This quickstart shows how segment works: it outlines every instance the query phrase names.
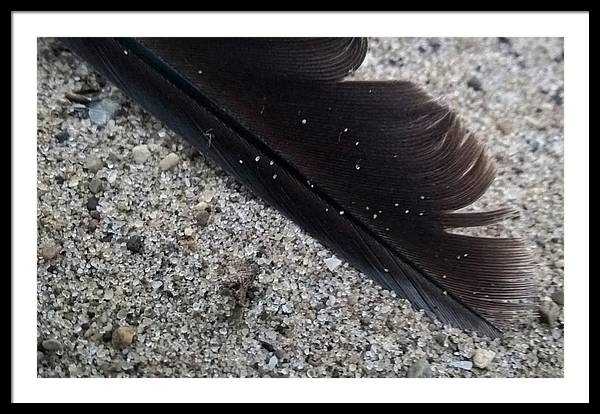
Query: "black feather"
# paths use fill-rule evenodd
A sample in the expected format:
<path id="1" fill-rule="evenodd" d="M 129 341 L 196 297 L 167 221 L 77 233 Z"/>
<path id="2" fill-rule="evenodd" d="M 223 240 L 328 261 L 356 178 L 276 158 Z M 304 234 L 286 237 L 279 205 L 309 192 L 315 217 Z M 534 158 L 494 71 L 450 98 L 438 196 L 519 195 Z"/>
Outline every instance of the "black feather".
<path id="1" fill-rule="evenodd" d="M 528 312 L 533 294 L 531 258 L 520 239 L 479 238 L 447 233 L 448 228 L 487 225 L 515 214 L 509 209 L 476 213 L 454 212 L 478 200 L 496 176 L 494 166 L 475 137 L 464 129 L 456 115 L 408 81 L 360 82 L 342 80 L 347 74 L 360 66 L 366 54 L 366 39 L 356 38 L 277 39 L 249 38 L 150 38 L 142 39 L 70 38 L 63 41 L 133 98 L 247 186 L 324 243 L 334 248 L 368 276 L 443 322 L 497 337 L 498 327 Z"/>

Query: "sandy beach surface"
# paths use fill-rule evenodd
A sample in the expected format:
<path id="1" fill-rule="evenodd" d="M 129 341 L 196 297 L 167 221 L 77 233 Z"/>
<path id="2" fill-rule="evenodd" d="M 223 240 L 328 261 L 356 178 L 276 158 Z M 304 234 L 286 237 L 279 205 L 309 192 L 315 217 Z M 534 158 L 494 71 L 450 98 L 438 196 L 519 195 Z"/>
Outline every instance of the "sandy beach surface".
<path id="1" fill-rule="evenodd" d="M 478 230 L 474 234 L 522 236 L 529 242 L 537 265 L 535 273 L 541 316 L 520 321 L 494 340 L 445 326 L 412 309 L 407 302 L 384 290 L 344 261 L 332 271 L 327 267 L 334 253 L 250 193 L 91 69 L 54 39 L 38 40 L 38 211 L 38 272 L 37 289 L 38 377 L 561 377 L 563 373 L 563 40 L 556 38 L 371 38 L 368 56 L 353 78 L 412 80 L 453 107 L 486 145 L 499 170 L 495 183 L 474 208 L 512 206 L 519 210 L 521 218 Z M 97 89 L 101 104 L 90 106 L 68 100 L 65 94 L 83 89 Z"/>

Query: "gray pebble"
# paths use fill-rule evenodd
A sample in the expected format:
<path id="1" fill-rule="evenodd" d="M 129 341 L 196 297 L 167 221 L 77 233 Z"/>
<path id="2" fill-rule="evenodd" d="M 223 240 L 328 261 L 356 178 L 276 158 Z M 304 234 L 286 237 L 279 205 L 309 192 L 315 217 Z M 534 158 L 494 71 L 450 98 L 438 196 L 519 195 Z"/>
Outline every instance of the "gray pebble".
<path id="1" fill-rule="evenodd" d="M 138 145 L 132 149 L 132 157 L 135 163 L 140 164 L 142 164 L 147 161 L 151 154 L 149 150 L 147 145 Z"/>
<path id="2" fill-rule="evenodd" d="M 47 339 L 42 342 L 42 347 L 46 350 L 51 352 L 55 352 L 61 350 L 62 350 L 62 345 L 58 340 L 54 339 Z"/>
<path id="3" fill-rule="evenodd" d="M 407 374 L 407 378 L 432 378 L 432 373 L 431 368 L 428 362 L 424 359 L 420 359 L 413 363 L 409 368 Z"/>
<path id="4" fill-rule="evenodd" d="M 95 173 L 102 169 L 104 165 L 102 161 L 96 156 L 92 156 L 87 157 L 85 164 L 84 163 L 84 168 L 90 172 Z"/>
<path id="5" fill-rule="evenodd" d="M 447 335 L 443 333 L 439 333 L 434 336 L 434 340 L 440 345 L 444 347 L 447 347 L 448 345 L 448 335 Z"/>
<path id="6" fill-rule="evenodd" d="M 164 158 L 160 161 L 159 166 L 163 171 L 169 170 L 177 165 L 179 161 L 179 159 L 178 155 L 174 153 L 170 153 Z"/>
<path id="7" fill-rule="evenodd" d="M 552 293 L 551 297 L 554 302 L 559 305 L 564 305 L 564 291 L 563 289 L 559 289 Z"/>
<path id="8" fill-rule="evenodd" d="M 208 210 L 202 209 L 197 212 L 195 216 L 196 221 L 199 226 L 204 227 L 208 224 L 210 217 L 210 213 Z"/>
<path id="9" fill-rule="evenodd" d="M 100 193 L 101 192 L 103 188 L 103 184 L 101 180 L 96 178 L 94 178 L 89 182 L 88 186 L 89 190 L 94 194 Z"/>
<path id="10" fill-rule="evenodd" d="M 560 313 L 560 307 L 556 303 L 552 302 L 546 302 L 540 306 L 539 311 L 540 317 L 543 322 L 551 326 L 555 324 L 559 317 Z"/>
<path id="11" fill-rule="evenodd" d="M 59 254 L 61 250 L 61 246 L 60 246 L 53 240 L 51 240 L 44 244 L 41 248 L 41 256 L 46 260 L 50 260 L 54 258 Z"/>

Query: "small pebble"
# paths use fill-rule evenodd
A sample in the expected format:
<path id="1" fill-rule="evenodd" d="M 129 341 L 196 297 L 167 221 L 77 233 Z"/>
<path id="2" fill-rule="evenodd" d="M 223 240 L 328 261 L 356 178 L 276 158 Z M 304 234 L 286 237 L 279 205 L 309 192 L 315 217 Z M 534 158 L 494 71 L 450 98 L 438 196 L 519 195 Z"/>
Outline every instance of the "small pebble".
<path id="1" fill-rule="evenodd" d="M 447 364 L 451 367 L 467 370 L 471 370 L 474 364 L 470 361 L 455 360 L 450 362 Z"/>
<path id="2" fill-rule="evenodd" d="M 331 271 L 335 270 L 342 262 L 337 257 L 333 256 L 324 260 L 326 267 Z"/>
<path id="3" fill-rule="evenodd" d="M 546 302 L 539 307 L 539 312 L 541 320 L 545 323 L 551 326 L 555 324 L 559 317 L 560 313 L 560 307 L 556 303 L 552 302 Z"/>
<path id="4" fill-rule="evenodd" d="M 117 103 L 108 99 L 104 99 L 104 100 L 96 102 L 89 107 L 88 113 L 90 121 L 94 124 L 102 126 L 106 124 L 113 116 L 119 107 Z"/>
<path id="5" fill-rule="evenodd" d="M 46 350 L 51 352 L 55 352 L 61 350 L 62 350 L 62 345 L 58 340 L 54 339 L 47 339 L 42 342 L 42 347 Z"/>
<path id="6" fill-rule="evenodd" d="M 477 349 L 472 357 L 473 365 L 478 368 L 483 369 L 487 368 L 494 358 L 495 356 L 495 352 L 489 350 L 483 349 Z"/>
<path id="7" fill-rule="evenodd" d="M 61 131 L 55 135 L 55 139 L 60 143 L 62 143 L 68 140 L 70 136 L 68 132 L 66 131 Z"/>
<path id="8" fill-rule="evenodd" d="M 188 237 L 192 236 L 194 233 L 194 229 L 190 227 L 186 227 L 184 230 L 184 235 Z"/>
<path id="9" fill-rule="evenodd" d="M 51 240 L 41 246 L 41 256 L 46 260 L 50 260 L 54 258 L 59 254 L 61 250 L 61 246 L 60 246 L 53 240 Z"/>
<path id="10" fill-rule="evenodd" d="M 532 117 L 528 116 L 526 117 L 525 118 L 525 122 L 526 121 L 528 125 L 538 130 L 543 130 L 546 128 L 543 122 L 540 121 Z"/>
<path id="11" fill-rule="evenodd" d="M 142 237 L 138 235 L 135 235 L 130 237 L 127 241 L 126 245 L 127 249 L 133 252 L 134 253 L 140 253 L 143 248 L 143 241 Z"/>
<path id="12" fill-rule="evenodd" d="M 164 158 L 160 161 L 159 166 L 163 171 L 169 170 L 170 169 L 176 166 L 179 162 L 179 157 L 178 155 L 174 153 L 170 153 Z"/>
<path id="13" fill-rule="evenodd" d="M 90 211 L 96 210 L 97 207 L 99 203 L 99 199 L 97 197 L 93 196 L 92 196 L 90 197 L 89 197 L 86 204 L 86 208 Z"/>
<path id="14" fill-rule="evenodd" d="M 467 82 L 467 86 L 471 88 L 476 91 L 482 91 L 482 84 L 480 80 L 477 77 L 473 76 Z"/>
<path id="15" fill-rule="evenodd" d="M 431 368 L 428 362 L 424 359 L 418 360 L 409 367 L 407 374 L 407 378 L 432 378 L 432 373 Z"/>
<path id="16" fill-rule="evenodd" d="M 207 226 L 208 223 L 210 218 L 210 213 L 209 211 L 205 209 L 201 209 L 196 213 L 195 218 L 196 221 L 199 226 L 203 227 Z"/>
<path id="17" fill-rule="evenodd" d="M 271 370 L 275 369 L 278 363 L 278 359 L 276 356 L 272 356 L 269 360 L 268 365 L 268 369 Z"/>
<path id="18" fill-rule="evenodd" d="M 131 344 L 136 333 L 135 329 L 129 326 L 122 326 L 115 329 L 112 334 L 112 344 L 116 347 L 123 348 L 128 346 Z"/>
<path id="19" fill-rule="evenodd" d="M 139 146 L 135 146 L 132 150 L 132 157 L 135 163 L 140 164 L 142 164 L 147 161 L 151 154 L 149 150 L 147 145 L 137 145 Z"/>
<path id="20" fill-rule="evenodd" d="M 508 135 L 512 133 L 513 127 L 512 123 L 510 121 L 506 120 L 499 120 L 501 121 L 497 121 L 496 126 L 504 135 Z"/>
<path id="21" fill-rule="evenodd" d="M 551 297 L 554 302 L 559 305 L 564 305 L 564 291 L 563 289 L 559 289 L 552 293 Z"/>
<path id="22" fill-rule="evenodd" d="M 104 165 L 102 161 L 96 156 L 91 155 L 87 158 L 85 163 L 84 165 L 84 169 L 85 169 L 92 173 L 96 173 L 103 168 Z"/>
<path id="23" fill-rule="evenodd" d="M 435 341 L 440 345 L 444 347 L 447 347 L 448 345 L 447 340 L 448 342 L 448 335 L 447 335 L 443 333 L 439 333 L 434 336 Z"/>
<path id="24" fill-rule="evenodd" d="M 96 178 L 93 178 L 88 184 L 88 189 L 94 194 L 100 193 L 103 189 L 103 185 L 101 180 Z"/>
<path id="25" fill-rule="evenodd" d="M 90 220 L 87 227 L 88 231 L 88 232 L 93 233 L 97 228 L 99 224 L 99 222 L 97 219 L 94 219 Z"/>
<path id="26" fill-rule="evenodd" d="M 214 199 L 215 195 L 216 195 L 214 191 L 204 191 L 200 196 L 200 202 L 198 205 L 200 209 L 202 207 L 201 205 L 202 202 L 207 203 L 209 203 Z M 207 208 L 205 207 L 203 207 L 203 208 Z"/>

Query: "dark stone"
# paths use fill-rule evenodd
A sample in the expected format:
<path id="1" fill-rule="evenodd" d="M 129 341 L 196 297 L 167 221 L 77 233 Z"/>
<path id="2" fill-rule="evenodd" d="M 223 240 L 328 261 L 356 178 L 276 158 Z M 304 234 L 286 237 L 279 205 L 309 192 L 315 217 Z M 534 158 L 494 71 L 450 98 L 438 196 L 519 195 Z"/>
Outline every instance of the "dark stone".
<path id="1" fill-rule="evenodd" d="M 55 135 L 55 139 L 60 143 L 62 143 L 68 140 L 70 136 L 68 132 L 66 131 L 61 131 Z"/>
<path id="2" fill-rule="evenodd" d="M 102 339 L 105 342 L 110 342 L 112 339 L 112 332 L 110 331 L 108 331 L 103 334 Z"/>
<path id="3" fill-rule="evenodd" d="M 437 52 L 441 46 L 441 44 L 439 40 L 437 39 L 430 39 L 429 38 L 428 43 L 433 52 Z"/>
<path id="4" fill-rule="evenodd" d="M 512 45 L 512 41 L 508 38 L 506 37 L 498 37 L 498 42 L 502 44 Z"/>
<path id="5" fill-rule="evenodd" d="M 269 352 L 273 353 L 275 350 L 275 349 L 272 345 L 267 342 L 263 341 L 261 341 L 261 347 L 263 348 Z"/>
<path id="6" fill-rule="evenodd" d="M 210 217 L 210 213 L 206 210 L 200 210 L 196 215 L 196 220 L 199 226 L 204 227 L 208 224 Z"/>
<path id="7" fill-rule="evenodd" d="M 134 253 L 140 253 L 143 248 L 143 241 L 142 237 L 138 235 L 135 235 L 130 237 L 127 241 L 126 245 L 128 250 L 132 251 Z"/>
<path id="8" fill-rule="evenodd" d="M 86 205 L 86 206 L 89 211 L 95 211 L 98 205 L 99 201 L 98 197 L 92 196 L 88 198 Z"/>
<path id="9" fill-rule="evenodd" d="M 555 92 L 550 95 L 550 97 L 552 100 L 557 106 L 561 106 L 563 104 L 563 100 L 562 91 L 560 90 L 556 90 Z"/>
<path id="10" fill-rule="evenodd" d="M 100 241 L 105 242 L 109 242 L 113 239 L 114 233 L 108 232 L 106 232 L 104 236 L 100 239 Z"/>
<path id="11" fill-rule="evenodd" d="M 481 91 L 483 90 L 481 81 L 476 77 L 471 77 L 467 82 L 467 86 L 471 88 L 476 91 Z"/>
<path id="12" fill-rule="evenodd" d="M 540 143 L 536 140 L 528 140 L 528 143 L 530 147 L 531 152 L 535 152 L 538 151 Z"/>
<path id="13" fill-rule="evenodd" d="M 419 46 L 418 49 L 419 52 L 421 53 L 425 53 L 426 51 L 426 50 L 423 46 Z"/>
<path id="14" fill-rule="evenodd" d="M 59 175 L 58 174 L 55 178 L 56 183 L 59 183 L 57 184 L 62 185 L 66 180 L 65 178 Z"/>
<path id="15" fill-rule="evenodd" d="M 53 273 L 53 274 L 57 272 L 58 270 L 58 268 L 54 265 L 50 265 L 47 269 L 47 270 L 49 273 Z"/>
<path id="16" fill-rule="evenodd" d="M 99 224 L 99 221 L 95 219 L 93 219 L 89 221 L 88 226 L 88 232 L 93 233 L 97 228 Z"/>
<path id="17" fill-rule="evenodd" d="M 564 291 L 563 289 L 559 289 L 552 293 L 551 297 L 554 302 L 559 305 L 564 305 Z"/>

